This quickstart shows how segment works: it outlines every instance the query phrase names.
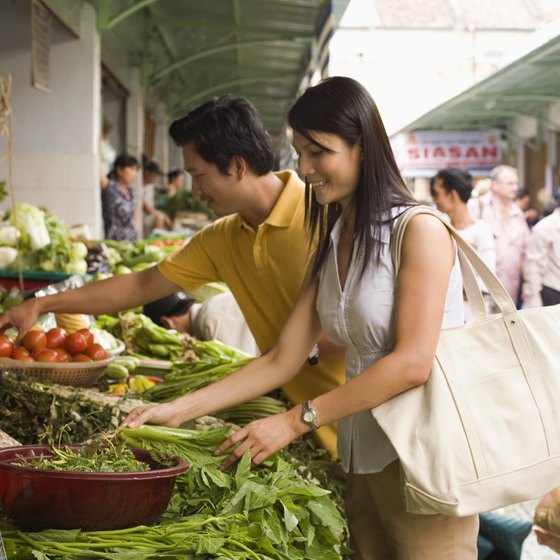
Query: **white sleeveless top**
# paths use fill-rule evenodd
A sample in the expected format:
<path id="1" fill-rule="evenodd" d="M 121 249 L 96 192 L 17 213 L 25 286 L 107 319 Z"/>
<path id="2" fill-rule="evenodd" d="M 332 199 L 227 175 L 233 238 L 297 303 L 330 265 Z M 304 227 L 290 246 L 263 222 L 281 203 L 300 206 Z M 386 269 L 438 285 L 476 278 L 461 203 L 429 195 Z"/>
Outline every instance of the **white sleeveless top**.
<path id="1" fill-rule="evenodd" d="M 369 263 L 360 278 L 364 253 L 363 245 L 356 240 L 344 290 L 341 290 L 336 259 L 336 249 L 341 234 L 342 222 L 339 218 L 331 233 L 331 245 L 327 259 L 319 275 L 319 288 L 317 300 L 317 308 L 323 330 L 331 341 L 346 348 L 346 378 L 351 379 L 390 352 L 394 344 L 394 326 L 391 319 L 393 310 L 395 282 L 393 265 L 390 250 L 390 232 L 389 225 L 383 227 L 380 234 L 382 244 L 379 264 Z M 398 457 L 396 452 L 385 434 L 368 410 L 343 419 L 338 422 L 338 450 L 343 469 L 358 474 L 379 472 Z M 463 308 L 462 281 L 458 260 L 455 259 L 448 288 L 442 327 L 446 328 L 463 325 Z M 393 208 L 392 216 L 398 215 L 404 208 Z"/>

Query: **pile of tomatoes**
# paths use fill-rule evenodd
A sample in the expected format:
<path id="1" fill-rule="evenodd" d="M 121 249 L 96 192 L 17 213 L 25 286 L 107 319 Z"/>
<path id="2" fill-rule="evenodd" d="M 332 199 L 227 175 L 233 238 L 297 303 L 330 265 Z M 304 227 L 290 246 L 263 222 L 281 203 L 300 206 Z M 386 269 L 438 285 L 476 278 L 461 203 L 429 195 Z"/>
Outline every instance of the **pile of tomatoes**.
<path id="1" fill-rule="evenodd" d="M 103 346 L 95 342 L 93 333 L 89 329 L 85 328 L 68 334 L 63 328 L 55 327 L 45 332 L 37 329 L 33 329 L 27 332 L 23 338 L 21 345 L 15 345 L 9 336 L 0 333 L 0 357 L 5 357 L 23 361 L 31 361 L 57 363 L 100 361 L 111 357 Z"/>

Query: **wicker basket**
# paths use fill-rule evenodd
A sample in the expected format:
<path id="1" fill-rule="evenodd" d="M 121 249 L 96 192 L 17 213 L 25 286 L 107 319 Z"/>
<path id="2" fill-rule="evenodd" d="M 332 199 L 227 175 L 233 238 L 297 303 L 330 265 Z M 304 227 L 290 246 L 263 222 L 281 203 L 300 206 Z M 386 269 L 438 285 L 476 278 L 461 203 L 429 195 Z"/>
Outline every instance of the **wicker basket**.
<path id="1" fill-rule="evenodd" d="M 60 384 L 81 387 L 91 387 L 102 377 L 106 368 L 115 358 L 111 357 L 104 360 L 90 362 L 60 363 L 38 362 L 16 360 L 8 358 L 0 358 L 0 369 L 15 372 L 21 374 L 28 375 L 39 381 L 48 381 Z"/>

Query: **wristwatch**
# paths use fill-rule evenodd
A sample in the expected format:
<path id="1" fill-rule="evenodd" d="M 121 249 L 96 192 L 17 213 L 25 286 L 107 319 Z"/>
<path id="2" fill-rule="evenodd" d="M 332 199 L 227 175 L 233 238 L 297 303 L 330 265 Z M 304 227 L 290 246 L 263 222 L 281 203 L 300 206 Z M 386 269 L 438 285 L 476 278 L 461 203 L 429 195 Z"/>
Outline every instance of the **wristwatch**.
<path id="1" fill-rule="evenodd" d="M 317 414 L 315 410 L 312 406 L 310 401 L 306 401 L 302 403 L 302 407 L 301 418 L 303 422 L 313 430 L 318 430 L 319 426 L 317 422 Z"/>

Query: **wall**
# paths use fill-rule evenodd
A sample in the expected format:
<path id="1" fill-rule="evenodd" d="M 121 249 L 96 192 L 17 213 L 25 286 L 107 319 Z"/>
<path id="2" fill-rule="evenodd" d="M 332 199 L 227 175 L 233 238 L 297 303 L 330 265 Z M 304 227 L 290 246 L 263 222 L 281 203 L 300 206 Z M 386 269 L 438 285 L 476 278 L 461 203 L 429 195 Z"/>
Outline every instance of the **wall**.
<path id="1" fill-rule="evenodd" d="M 56 216 L 69 224 L 87 224 L 95 237 L 101 234 L 101 218 L 99 182 L 100 88 L 99 41 L 95 26 L 95 11 L 90 4 L 82 4 L 80 40 L 53 18 L 50 58 L 50 93 L 44 93 L 33 88 L 30 83 L 31 69 L 31 55 L 30 10 L 28 1 L 16 0 L 3 5 L 0 21 L 0 68 L 11 72 L 13 77 L 11 104 L 14 117 L 14 186 L 17 201 L 23 201 L 48 208 Z M 7 167 L 5 163 L 0 169 L 0 178 L 7 178 Z"/>

